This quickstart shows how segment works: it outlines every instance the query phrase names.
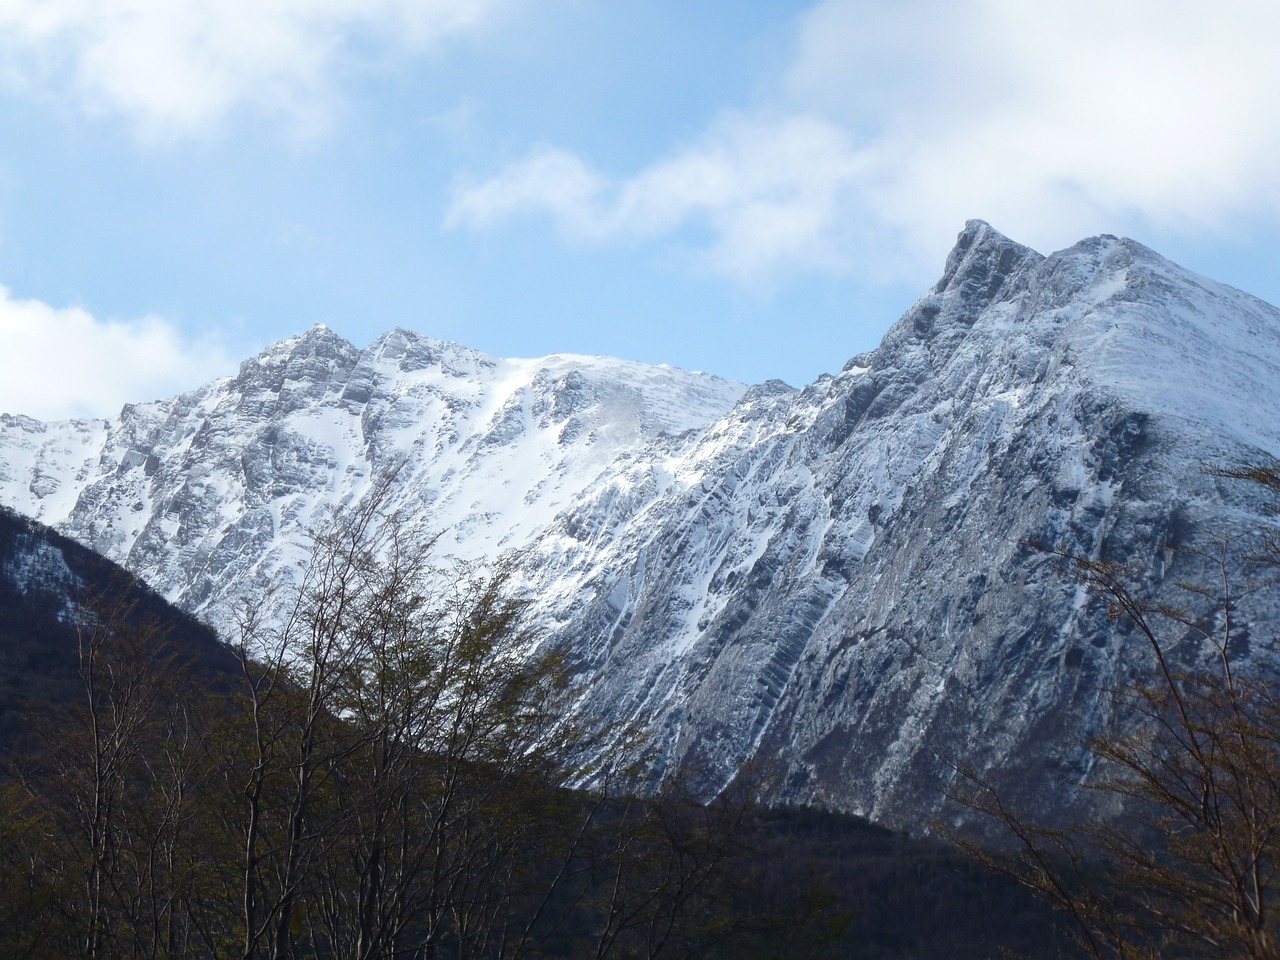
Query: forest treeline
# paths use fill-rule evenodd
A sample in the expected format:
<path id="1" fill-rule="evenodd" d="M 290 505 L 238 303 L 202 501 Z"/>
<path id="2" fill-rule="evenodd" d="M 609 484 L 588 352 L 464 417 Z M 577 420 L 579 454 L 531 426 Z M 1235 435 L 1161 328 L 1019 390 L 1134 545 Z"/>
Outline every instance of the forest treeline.
<path id="1" fill-rule="evenodd" d="M 638 804 L 626 770 L 581 769 L 586 734 L 564 719 L 569 674 L 555 655 L 530 655 L 519 603 L 509 595 L 503 575 L 431 568 L 425 543 L 379 515 L 375 504 L 324 531 L 298 588 L 271 608 L 247 611 L 233 671 L 194 670 L 160 620 L 142 613 L 130 591 L 104 594 L 75 607 L 77 695 L 38 714 L 7 772 L 0 837 L 0 948 L 6 956 L 161 957 L 511 957 L 579 953 L 598 957 L 670 952 L 696 940 L 710 949 L 740 926 L 734 900 L 751 877 L 726 867 L 740 855 L 749 804 L 741 797 L 703 806 L 674 788 Z M 563 787 L 584 777 L 601 786 L 588 792 Z"/>

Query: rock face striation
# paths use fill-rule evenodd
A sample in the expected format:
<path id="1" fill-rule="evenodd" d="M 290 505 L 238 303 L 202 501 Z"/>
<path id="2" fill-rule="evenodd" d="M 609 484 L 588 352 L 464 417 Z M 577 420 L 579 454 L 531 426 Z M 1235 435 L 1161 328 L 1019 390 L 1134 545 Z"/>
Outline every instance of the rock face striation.
<path id="1" fill-rule="evenodd" d="M 0 417 L 0 499 L 122 562 L 184 607 L 229 630 L 237 600 L 289 576 L 306 554 L 304 531 L 329 509 L 354 503 L 394 464 L 394 502 L 444 530 L 443 550 L 476 559 L 514 550 L 546 642 L 568 646 L 587 681 L 577 708 L 601 720 L 635 721 L 654 732 L 659 768 L 689 765 L 711 790 L 728 781 L 744 760 L 761 760 L 771 799 L 836 808 L 915 828 L 937 815 L 957 763 L 983 770 L 1022 807 L 1058 812 L 1087 802 L 1075 784 L 1091 769 L 1085 739 L 1116 721 L 1109 690 L 1148 669 L 1147 650 L 1030 541 L 1131 564 L 1144 590 L 1182 603 L 1176 584 L 1211 572 L 1191 548 L 1202 538 L 1273 524 L 1261 494 L 1204 468 L 1280 459 L 1280 310 L 1188 272 L 1129 240 L 1098 236 L 1045 258 L 975 220 L 961 233 L 940 281 L 892 327 L 879 347 L 800 390 L 775 381 L 748 388 L 709 376 L 592 357 L 505 361 L 399 330 L 361 351 L 320 327 L 244 363 L 240 375 L 171 400 L 127 407 L 115 421 L 46 424 L 19 417 Z M 1263 642 L 1241 652 L 1260 669 L 1278 669 Z M 1272 616 L 1262 596 L 1242 616 Z M 1203 653 L 1186 641 L 1178 654 L 1189 664 Z"/>

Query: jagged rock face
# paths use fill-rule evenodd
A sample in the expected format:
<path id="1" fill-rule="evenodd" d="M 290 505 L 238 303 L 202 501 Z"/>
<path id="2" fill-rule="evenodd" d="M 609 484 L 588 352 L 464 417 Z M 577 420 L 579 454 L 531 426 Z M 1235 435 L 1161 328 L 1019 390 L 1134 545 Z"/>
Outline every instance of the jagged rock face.
<path id="1" fill-rule="evenodd" d="M 1046 258 L 973 221 L 961 235 L 940 282 L 894 325 L 880 347 L 798 391 L 776 381 L 747 389 L 702 375 L 586 357 L 507 362 L 398 330 L 361 352 L 320 327 L 245 363 L 238 377 L 169 401 L 129 407 L 112 423 L 41 424 L 21 417 L 0 419 L 0 496 L 124 562 L 172 598 L 227 627 L 236 599 L 285 578 L 306 555 L 302 532 L 331 506 L 352 504 L 394 463 L 396 502 L 446 528 L 448 549 L 476 558 L 515 548 L 545 641 L 570 647 L 587 681 L 578 708 L 602 720 L 635 720 L 655 732 L 659 765 L 694 764 L 710 789 L 724 783 L 745 759 L 764 760 L 774 798 L 867 814 L 893 824 L 918 826 L 936 814 L 957 762 L 977 766 L 1024 804 L 1050 810 L 1080 802 L 1062 783 L 1089 770 L 1083 739 L 1114 721 L 1108 689 L 1145 669 L 1145 651 L 1027 541 L 1133 563 L 1149 588 L 1171 599 L 1174 582 L 1204 575 L 1196 557 L 1170 549 L 1211 528 L 1239 529 L 1269 521 L 1258 495 L 1207 475 L 1201 465 L 1269 461 L 1280 455 L 1276 371 L 1280 364 L 1280 313 L 1266 304 L 1183 271 L 1132 241 L 1101 236 Z"/>
<path id="2" fill-rule="evenodd" d="M 595 674 L 584 708 L 601 717 L 618 711 L 657 730 L 666 763 L 696 765 L 711 786 L 724 783 L 744 757 L 761 761 L 774 779 L 773 798 L 846 810 L 916 829 L 936 816 L 958 764 L 974 765 L 1024 807 L 1050 813 L 1089 799 L 1065 786 L 1089 771 L 1085 739 L 1114 722 L 1110 689 L 1150 668 L 1150 652 L 1064 577 L 1057 560 L 1027 545 L 1032 540 L 1092 557 L 1131 562 L 1156 596 L 1185 604 L 1175 582 L 1210 578 L 1198 558 L 1169 550 L 1213 529 L 1243 529 L 1269 521 L 1258 495 L 1205 474 L 1203 465 L 1271 461 L 1280 450 L 1280 424 L 1264 415 L 1275 406 L 1280 314 L 1252 298 L 1191 276 L 1130 241 L 1098 237 L 1047 259 L 975 222 L 962 234 L 941 281 L 894 326 L 879 349 L 799 392 L 757 388 L 683 454 L 679 473 L 690 480 L 641 505 L 603 550 L 593 555 L 586 588 L 561 598 L 568 615 L 557 632 L 572 638 Z M 620 491 L 636 486 L 635 472 L 614 481 Z"/>

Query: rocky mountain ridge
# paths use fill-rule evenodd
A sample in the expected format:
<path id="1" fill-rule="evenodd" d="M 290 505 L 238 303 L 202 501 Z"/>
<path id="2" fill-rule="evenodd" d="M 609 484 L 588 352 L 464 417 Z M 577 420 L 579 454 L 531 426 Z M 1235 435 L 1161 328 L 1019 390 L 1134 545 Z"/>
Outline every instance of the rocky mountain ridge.
<path id="1" fill-rule="evenodd" d="M 1200 535 L 1269 525 L 1268 504 L 1253 491 L 1207 473 L 1203 465 L 1270 462 L 1279 457 L 1280 310 L 1183 270 L 1133 241 L 1099 236 L 1045 258 L 975 220 L 960 235 L 940 281 L 891 328 L 880 347 L 798 391 L 775 381 L 748 389 L 707 376 L 589 357 L 507 362 L 398 330 L 361 352 L 320 327 L 245 362 L 239 376 L 170 400 L 127 408 L 116 421 L 55 424 L 0 418 L 0 498 L 128 565 L 182 605 L 227 628 L 237 599 L 289 574 L 305 554 L 301 532 L 330 508 L 358 501 L 381 471 L 396 463 L 395 503 L 441 527 L 449 551 L 476 558 L 514 549 L 546 642 L 568 646 L 588 680 L 578 709 L 602 720 L 631 719 L 654 731 L 661 766 L 691 765 L 713 790 L 749 759 L 766 761 L 772 798 L 865 814 L 895 825 L 917 825 L 936 815 L 957 763 L 974 764 L 1026 805 L 1049 810 L 1083 801 L 1069 784 L 1090 772 L 1084 738 L 1115 721 L 1109 689 L 1144 670 L 1143 653 L 1030 540 L 1128 564 L 1153 594 L 1172 600 L 1178 581 L 1207 573 L 1187 547 Z M 1270 649 L 1259 643 L 1246 656 L 1270 671 Z"/>
<path id="2" fill-rule="evenodd" d="M 361 351 L 321 325 L 285 341 L 242 363 L 239 374 L 169 400 L 126 406 L 117 420 L 45 424 L 24 417 L 0 416 L 0 498 L 129 567 L 174 601 L 231 634 L 240 598 L 260 595 L 264 584 L 288 576 L 307 558 L 306 534 L 322 523 L 330 510 L 356 503 L 388 472 L 397 472 L 397 504 L 446 534 L 442 550 L 472 560 L 523 547 L 621 455 L 642 448 L 659 449 L 728 410 L 745 388 L 720 378 L 605 358 L 555 356 L 534 360 L 498 360 L 461 346 L 395 329 Z"/>

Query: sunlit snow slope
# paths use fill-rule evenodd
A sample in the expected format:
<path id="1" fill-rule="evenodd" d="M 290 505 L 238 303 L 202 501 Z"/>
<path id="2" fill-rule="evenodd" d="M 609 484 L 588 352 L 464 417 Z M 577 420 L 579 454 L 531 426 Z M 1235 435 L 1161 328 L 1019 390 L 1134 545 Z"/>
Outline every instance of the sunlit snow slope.
<path id="1" fill-rule="evenodd" d="M 166 596 L 232 634 L 241 597 L 259 596 L 267 585 L 288 576 L 308 555 L 307 533 L 323 524 L 331 509 L 357 503 L 389 471 L 396 475 L 390 503 L 443 534 L 440 551 L 465 558 L 489 558 L 530 545 L 562 509 L 590 490 L 618 456 L 667 444 L 727 412 L 745 388 L 713 376 L 598 357 L 555 356 L 534 360 L 498 360 L 461 346 L 396 329 L 362 351 L 319 325 L 243 363 L 238 375 L 166 401 L 127 406 L 116 420 L 45 424 L 21 417 L 0 417 L 0 498 L 15 509 L 55 526 L 138 573 Z"/>

